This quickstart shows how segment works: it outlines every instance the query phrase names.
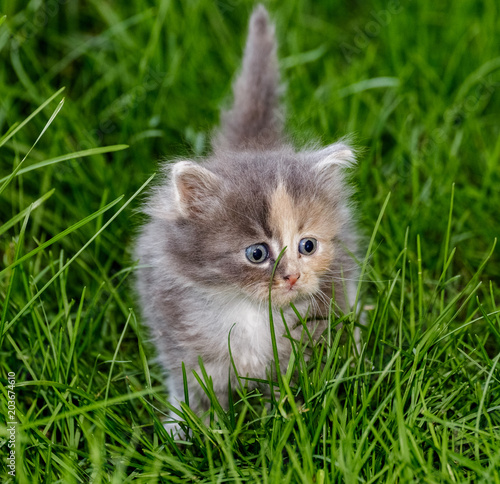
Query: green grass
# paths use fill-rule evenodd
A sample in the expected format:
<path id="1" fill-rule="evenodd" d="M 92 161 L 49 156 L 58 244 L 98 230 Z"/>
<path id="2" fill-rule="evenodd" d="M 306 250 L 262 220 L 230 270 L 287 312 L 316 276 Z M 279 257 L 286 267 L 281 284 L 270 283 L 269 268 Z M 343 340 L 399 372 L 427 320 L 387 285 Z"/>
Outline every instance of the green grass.
<path id="1" fill-rule="evenodd" d="M 365 151 L 353 175 L 367 252 L 360 289 L 361 302 L 368 308 L 362 356 L 357 359 L 350 344 L 353 315 L 345 315 L 343 335 L 332 329 L 307 361 L 298 342 L 286 374 L 279 378 L 279 398 L 264 405 L 262 396 L 241 391 L 227 415 L 213 402 L 210 427 L 186 407 L 183 415 L 193 435 L 186 445 L 175 446 L 160 424 L 168 404 L 160 372 L 143 330 L 131 286 L 133 267 L 129 249 L 141 217 L 136 210 L 161 157 L 203 155 L 239 64 L 251 2 L 245 0 L 128 2 L 28 2 L 3 1 L 0 13 L 0 383 L 0 451 L 3 482 L 16 482 L 6 474 L 8 372 L 15 372 L 17 482 L 165 482 L 461 482 L 500 483 L 500 257 L 495 242 L 499 234 L 500 180 L 500 60 L 498 56 L 499 8 L 496 1 L 307 2 L 303 0 L 267 3 L 277 26 L 290 131 L 298 142 L 314 138 L 326 143 L 353 132 Z M 199 376 L 210 395 L 210 382 Z"/>

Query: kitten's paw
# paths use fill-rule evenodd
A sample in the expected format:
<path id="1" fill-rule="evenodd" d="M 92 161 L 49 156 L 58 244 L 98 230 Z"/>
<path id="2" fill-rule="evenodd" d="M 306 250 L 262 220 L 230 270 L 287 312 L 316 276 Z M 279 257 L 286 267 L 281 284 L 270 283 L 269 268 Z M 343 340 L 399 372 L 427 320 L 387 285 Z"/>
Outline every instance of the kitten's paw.
<path id="1" fill-rule="evenodd" d="M 173 439 L 177 441 L 178 440 L 186 440 L 187 435 L 186 433 L 180 425 L 181 424 L 177 421 L 168 421 L 163 424 L 164 427 L 168 434 L 170 434 Z"/>

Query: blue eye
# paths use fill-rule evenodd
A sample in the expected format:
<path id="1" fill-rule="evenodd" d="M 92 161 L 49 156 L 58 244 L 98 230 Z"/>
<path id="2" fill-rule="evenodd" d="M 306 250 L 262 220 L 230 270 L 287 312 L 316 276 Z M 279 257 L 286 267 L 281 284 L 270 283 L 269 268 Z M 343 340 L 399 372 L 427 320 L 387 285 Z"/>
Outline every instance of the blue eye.
<path id="1" fill-rule="evenodd" d="M 249 261 L 256 264 L 259 264 L 263 262 L 268 259 L 269 255 L 269 250 L 266 244 L 255 244 L 248 247 L 245 251 L 246 256 Z"/>
<path id="2" fill-rule="evenodd" d="M 316 239 L 312 238 L 304 238 L 299 242 L 299 246 L 298 249 L 301 254 L 306 255 L 310 255 L 314 253 L 316 251 L 318 243 Z"/>

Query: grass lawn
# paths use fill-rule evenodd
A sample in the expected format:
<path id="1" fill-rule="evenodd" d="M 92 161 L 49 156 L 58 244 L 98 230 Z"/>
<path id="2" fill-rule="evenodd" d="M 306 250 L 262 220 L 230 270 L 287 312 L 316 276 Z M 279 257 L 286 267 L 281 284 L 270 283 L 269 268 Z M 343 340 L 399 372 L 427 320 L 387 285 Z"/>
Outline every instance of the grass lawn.
<path id="1" fill-rule="evenodd" d="M 500 7 L 495 0 L 309 2 L 305 0 L 265 2 L 277 26 L 289 131 L 299 143 L 313 139 L 328 143 L 350 132 L 365 149 L 352 177 L 356 187 L 360 229 L 366 241 L 359 296 L 368 313 L 361 358 L 354 356 L 351 341 L 353 315 L 345 315 L 344 335 L 332 329 L 306 362 L 298 342 L 287 373 L 279 379 L 280 398 L 265 405 L 262 396 L 241 391 L 227 415 L 213 401 L 210 427 L 186 408 L 184 416 L 193 436 L 183 445 L 175 445 L 160 423 L 169 407 L 162 378 L 141 323 L 132 288 L 134 264 L 129 252 L 141 217 L 137 210 L 160 158 L 192 157 L 204 154 L 221 106 L 228 102 L 233 77 L 238 68 L 252 2 L 245 0 L 169 0 L 120 2 L 63 0 L 37 1 L 8 0 L 0 5 L 0 446 L 2 483 L 248 482 L 361 483 L 365 482 L 500 483 L 500 253 L 495 244 L 500 231 L 500 59 L 499 55 Z M 15 478 L 8 466 L 15 450 Z"/>

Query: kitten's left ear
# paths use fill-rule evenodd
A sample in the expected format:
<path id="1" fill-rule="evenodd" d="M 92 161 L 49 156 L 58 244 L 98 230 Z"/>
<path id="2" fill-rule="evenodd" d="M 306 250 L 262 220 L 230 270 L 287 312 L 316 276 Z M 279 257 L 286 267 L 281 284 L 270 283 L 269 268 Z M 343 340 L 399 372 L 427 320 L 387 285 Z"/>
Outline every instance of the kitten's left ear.
<path id="1" fill-rule="evenodd" d="M 207 169 L 191 161 L 179 161 L 172 166 L 171 177 L 174 190 L 177 208 L 183 216 L 200 215 L 207 212 L 217 203 L 217 196 L 220 186 L 220 180 L 216 175 Z"/>
<path id="2" fill-rule="evenodd" d="M 352 166 L 356 163 L 356 154 L 353 148 L 349 145 L 343 142 L 339 142 L 328 146 L 315 153 L 316 163 L 314 167 L 318 173 L 330 173 L 332 168 L 337 167 L 343 167 L 348 168 Z"/>

